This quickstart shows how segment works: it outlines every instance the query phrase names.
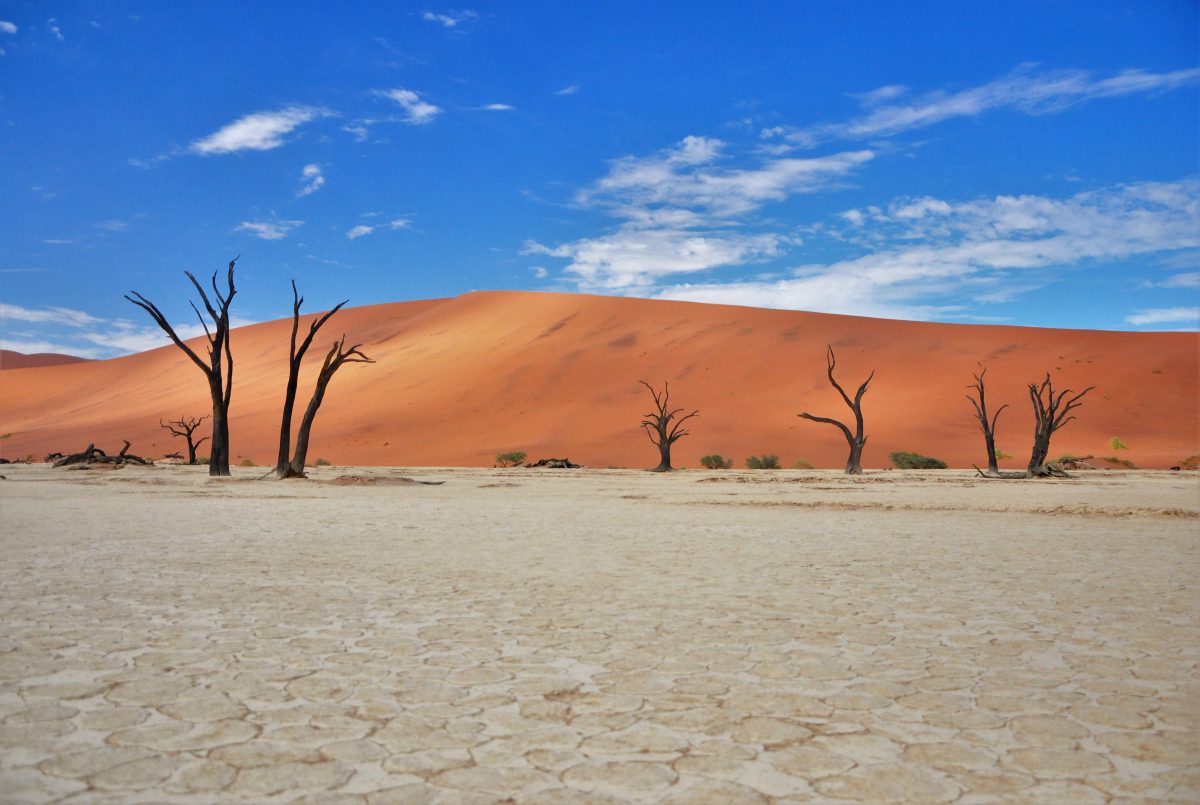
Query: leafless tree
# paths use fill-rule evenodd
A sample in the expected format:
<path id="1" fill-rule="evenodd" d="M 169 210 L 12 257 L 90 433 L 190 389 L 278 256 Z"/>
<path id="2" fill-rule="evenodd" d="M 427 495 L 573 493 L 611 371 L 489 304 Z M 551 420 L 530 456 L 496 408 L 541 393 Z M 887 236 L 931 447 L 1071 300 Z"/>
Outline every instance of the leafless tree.
<path id="1" fill-rule="evenodd" d="M 293 301 L 293 325 L 291 333 L 289 360 L 289 373 L 282 413 L 276 471 L 278 477 L 289 477 L 287 470 L 290 464 L 290 444 L 293 413 L 301 364 L 306 353 L 319 329 L 349 301 L 345 299 L 323 315 L 310 322 L 309 331 L 298 347 L 297 340 L 300 321 L 300 309 L 304 299 L 298 295 L 295 281 L 292 279 Z"/>
<path id="2" fill-rule="evenodd" d="M 193 435 L 204 419 L 209 418 L 203 416 L 199 418 L 181 416 L 178 420 L 164 421 L 160 418 L 160 427 L 168 429 L 173 436 L 186 438 L 188 457 L 187 464 L 196 465 L 196 448 L 210 437 L 205 437 L 195 440 Z"/>
<path id="3" fill-rule="evenodd" d="M 353 362 L 374 363 L 374 361 L 359 351 L 360 343 L 346 349 L 344 334 L 339 341 L 335 341 L 327 354 L 317 379 L 315 388 L 298 430 L 295 446 L 295 452 L 281 477 L 288 478 L 305 477 L 304 469 L 312 425 L 318 410 L 321 405 L 328 385 L 333 376 L 342 365 Z"/>
<path id="4" fill-rule="evenodd" d="M 664 381 L 664 388 L 661 393 L 657 391 L 645 381 L 638 381 L 649 390 L 654 400 L 655 410 L 645 414 L 641 424 L 652 443 L 659 447 L 660 457 L 659 464 L 651 472 L 672 472 L 671 457 L 671 447 L 679 439 L 691 433 L 682 427 L 687 420 L 698 415 L 698 410 L 677 418 L 683 408 L 671 409 L 669 399 L 669 384 Z"/>
<path id="5" fill-rule="evenodd" d="M 1027 471 L 1027 477 L 1062 476 L 1066 474 L 1062 469 L 1047 463 L 1052 435 L 1076 417 L 1068 415 L 1072 410 L 1080 406 L 1082 398 L 1096 387 L 1092 386 L 1079 393 L 1069 397 L 1073 392 L 1069 389 L 1056 393 L 1048 372 L 1042 384 L 1032 383 L 1028 385 L 1029 393 L 1035 416 L 1035 428 L 1033 448 Z"/>
<path id="6" fill-rule="evenodd" d="M 972 405 L 984 436 L 988 460 L 988 471 L 992 474 L 999 473 L 995 443 L 995 435 L 996 423 L 1001 412 L 1008 406 L 1003 404 L 989 419 L 985 395 L 985 382 L 986 368 L 980 374 L 973 374 L 976 383 L 968 388 L 974 388 L 979 398 L 976 399 L 970 395 L 966 397 Z"/>
<path id="7" fill-rule="evenodd" d="M 227 286 L 223 294 L 217 287 L 217 272 L 212 273 L 211 283 L 214 300 L 210 300 L 203 287 L 190 272 L 184 272 L 197 291 L 213 326 L 212 331 L 193 301 L 191 305 L 205 332 L 208 342 L 208 362 L 203 360 L 179 338 L 174 329 L 158 307 L 136 291 L 124 297 L 146 311 L 169 337 L 173 343 L 187 355 L 206 376 L 212 401 L 212 432 L 209 463 L 209 476 L 229 476 L 230 444 L 228 414 L 232 390 L 233 362 L 230 345 L 230 324 L 229 309 L 236 290 L 234 284 L 234 267 L 238 257 L 228 263 Z"/>
<path id="8" fill-rule="evenodd" d="M 862 475 L 861 456 L 867 438 L 864 434 L 864 424 L 861 406 L 861 401 L 875 373 L 873 369 L 865 381 L 861 384 L 852 400 L 833 376 L 836 360 L 832 347 L 827 345 L 827 374 L 830 383 L 839 393 L 845 403 L 855 415 L 856 430 L 852 433 L 848 426 L 832 418 L 815 416 L 809 413 L 800 413 L 798 417 L 812 421 L 832 425 L 840 429 L 848 442 L 850 452 L 844 470 L 845 474 Z"/>

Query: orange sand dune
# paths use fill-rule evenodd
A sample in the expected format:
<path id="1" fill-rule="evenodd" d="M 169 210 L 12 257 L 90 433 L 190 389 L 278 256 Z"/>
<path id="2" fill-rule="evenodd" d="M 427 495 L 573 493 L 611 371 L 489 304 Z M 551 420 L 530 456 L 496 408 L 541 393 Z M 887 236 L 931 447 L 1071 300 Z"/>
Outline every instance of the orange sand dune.
<path id="1" fill-rule="evenodd" d="M 56 365 L 82 362 L 88 359 L 58 353 L 39 353 L 27 354 L 10 350 L 0 350 L 0 369 L 14 369 Z"/>
<path id="2" fill-rule="evenodd" d="M 986 365 L 992 406 L 1011 404 L 1000 418 L 998 445 L 1014 457 L 1003 465 L 1021 467 L 1031 446 L 1032 422 L 1026 384 L 1052 372 L 1057 388 L 1097 387 L 1054 441 L 1051 453 L 1110 454 L 1108 439 L 1118 435 L 1131 448 L 1121 454 L 1142 467 L 1167 467 L 1200 450 L 1200 419 L 1197 406 L 1200 336 L 1193 333 L 1135 333 L 906 322 L 742 307 L 548 293 L 478 292 L 454 298 L 344 309 L 331 321 L 309 355 L 296 417 L 307 403 L 313 375 L 332 339 L 344 332 L 378 363 L 346 365 L 335 377 L 315 426 L 309 460 L 376 465 L 490 465 L 497 451 L 526 450 L 531 458 L 565 456 L 593 467 L 654 465 L 657 453 L 638 426 L 649 396 L 636 381 L 671 382 L 672 401 L 701 413 L 675 451 L 676 464 L 695 468 L 701 455 L 718 452 L 741 464 L 748 454 L 776 453 L 785 467 L 802 457 L 821 467 L 841 467 L 847 448 L 837 429 L 798 419 L 800 411 L 841 418 L 849 413 L 825 379 L 825 344 L 835 346 L 839 380 L 852 391 L 873 368 L 878 371 L 864 402 L 869 439 L 863 460 L 867 469 L 888 466 L 888 452 L 906 450 L 937 456 L 959 468 L 983 462 L 983 442 L 964 396 L 973 372 Z M 181 449 L 158 425 L 159 419 L 209 413 L 202 373 L 174 346 L 116 359 L 0 372 L 0 452 L 8 458 L 82 449 L 89 442 L 113 449 L 129 438 L 135 453 L 153 456 Z M 290 319 L 239 328 L 232 334 L 236 370 L 231 429 L 235 459 L 274 464 Z"/>

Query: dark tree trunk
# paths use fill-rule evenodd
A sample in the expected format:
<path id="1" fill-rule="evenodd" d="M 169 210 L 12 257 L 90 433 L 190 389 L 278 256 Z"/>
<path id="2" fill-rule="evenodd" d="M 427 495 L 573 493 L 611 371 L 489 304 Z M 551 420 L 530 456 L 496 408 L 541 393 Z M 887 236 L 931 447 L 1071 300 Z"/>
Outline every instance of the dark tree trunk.
<path id="1" fill-rule="evenodd" d="M 656 472 L 668 472 L 673 470 L 671 459 L 671 447 L 679 439 L 691 433 L 682 427 L 684 422 L 700 414 L 698 410 L 677 419 L 676 418 L 683 408 L 669 409 L 669 384 L 665 383 L 663 392 L 659 393 L 645 381 L 638 381 L 651 392 L 655 405 L 655 410 L 644 415 L 642 425 L 652 443 L 659 447 L 660 459 L 658 465 L 649 471 Z"/>
<path id="2" fill-rule="evenodd" d="M 1070 389 L 1055 393 L 1049 373 L 1041 384 L 1030 383 L 1028 388 L 1035 415 L 1035 429 L 1031 456 L 1026 473 L 1027 477 L 1065 476 L 1066 472 L 1047 461 L 1050 451 L 1051 436 L 1076 417 L 1068 415 L 1070 411 L 1080 406 L 1082 398 L 1095 387 L 1089 387 L 1082 392 L 1068 399 L 1068 395 L 1072 393 Z"/>
<path id="3" fill-rule="evenodd" d="M 297 348 L 297 340 L 299 325 L 300 309 L 304 301 L 299 295 L 293 279 L 293 324 L 291 335 L 289 358 L 289 372 L 282 412 L 276 470 L 278 477 L 291 477 L 288 472 L 290 461 L 292 421 L 300 370 L 303 359 L 315 336 L 319 330 L 348 300 L 344 300 L 322 316 L 310 323 L 309 332 Z"/>
<path id="4" fill-rule="evenodd" d="M 967 398 L 973 406 L 984 437 L 988 460 L 988 471 L 993 474 L 999 473 L 995 444 L 995 431 L 996 423 L 1000 414 L 1008 405 L 1002 405 L 989 420 L 986 402 L 984 377 L 986 373 L 986 368 L 982 373 L 974 375 L 976 383 L 970 387 L 975 389 L 978 395 L 978 400 L 968 395 Z"/>
<path id="5" fill-rule="evenodd" d="M 359 344 L 345 350 L 345 335 L 341 340 L 334 343 L 326 357 L 317 379 L 313 394 L 302 418 L 295 441 L 295 452 L 279 477 L 284 478 L 305 478 L 305 466 L 312 425 L 323 400 L 328 385 L 333 376 L 344 363 L 351 362 L 373 363 L 373 361 L 358 350 Z"/>
<path id="6" fill-rule="evenodd" d="M 831 346 L 827 346 L 827 375 L 830 383 L 838 391 L 846 405 L 850 408 L 855 417 L 856 428 L 853 433 L 846 424 L 832 418 L 816 416 L 806 412 L 797 415 L 801 418 L 820 423 L 833 425 L 841 430 L 849 446 L 849 453 L 844 471 L 847 475 L 861 475 L 863 472 L 861 464 L 862 454 L 867 438 L 864 433 L 864 421 L 862 412 L 861 401 L 875 373 L 873 369 L 865 381 L 861 384 L 852 400 L 836 380 L 833 373 L 836 365 L 836 358 Z"/>
<path id="7" fill-rule="evenodd" d="M 232 392 L 233 361 L 230 343 L 230 324 L 229 309 L 236 292 L 234 281 L 235 258 L 228 263 L 227 286 L 224 294 L 217 288 L 215 271 L 211 281 L 216 308 L 202 286 L 190 272 L 184 272 L 197 291 L 213 326 L 211 332 L 207 323 L 193 302 L 192 307 L 201 323 L 208 341 L 208 363 L 204 361 L 182 341 L 159 308 L 136 291 L 124 297 L 146 311 L 169 337 L 204 373 L 208 382 L 213 409 L 213 426 L 209 472 L 209 476 L 230 476 L 228 414 Z"/>

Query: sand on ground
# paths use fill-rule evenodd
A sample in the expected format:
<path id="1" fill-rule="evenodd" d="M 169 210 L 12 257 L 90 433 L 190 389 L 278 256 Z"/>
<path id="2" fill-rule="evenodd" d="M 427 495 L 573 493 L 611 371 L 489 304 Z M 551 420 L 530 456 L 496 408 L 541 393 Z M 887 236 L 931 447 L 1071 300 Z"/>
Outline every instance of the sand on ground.
<path id="1" fill-rule="evenodd" d="M 0 551 L 0 798 L 6 801 L 171 802 L 253 801 L 382 802 L 788 802 L 1102 802 L 1125 798 L 1184 801 L 1198 798 L 1200 476 L 1174 473 L 1089 473 L 1075 481 L 988 482 L 965 472 L 879 472 L 857 480 L 829 472 L 676 472 L 319 468 L 308 481 L 255 480 L 262 469 L 237 469 L 233 479 L 208 479 L 202 466 L 70 471 L 36 465 L 0 468 Z"/>

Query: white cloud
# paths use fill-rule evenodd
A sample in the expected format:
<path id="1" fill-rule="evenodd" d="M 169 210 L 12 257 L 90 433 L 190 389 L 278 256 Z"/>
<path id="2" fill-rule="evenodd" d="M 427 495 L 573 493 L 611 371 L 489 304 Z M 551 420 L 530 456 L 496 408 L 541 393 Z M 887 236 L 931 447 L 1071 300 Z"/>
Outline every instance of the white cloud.
<path id="1" fill-rule="evenodd" d="M 170 343 L 168 338 L 155 324 L 135 322 L 124 318 L 103 319 L 81 311 L 59 307 L 49 307 L 36 309 L 0 303 L 0 319 L 4 332 L 0 339 L 0 348 L 26 353 L 50 352 L 74 355 L 85 358 L 108 358 L 163 346 Z M 176 324 L 172 325 L 181 338 L 187 339 L 203 335 L 203 328 L 197 323 Z M 239 327 L 255 322 L 235 317 L 232 324 Z M 14 322 L 20 322 L 19 327 L 14 327 Z"/>
<path id="2" fill-rule="evenodd" d="M 677 229 L 646 229 L 623 227 L 614 233 L 594 238 L 586 238 L 552 248 L 533 242 L 527 243 L 524 252 L 567 259 L 571 261 L 565 270 L 574 277 L 584 289 L 623 292 L 645 291 L 664 277 L 682 273 L 692 273 L 726 265 L 737 265 L 780 254 L 785 239 L 777 235 L 745 235 L 727 232 L 701 233 Z"/>
<path id="3" fill-rule="evenodd" d="M 1134 325 L 1177 323 L 1185 324 L 1194 327 L 1200 327 L 1200 308 L 1194 307 L 1174 307 L 1167 308 L 1144 309 L 1125 317 L 1125 321 Z"/>
<path id="4" fill-rule="evenodd" d="M 569 260 L 565 270 L 584 289 L 611 292 L 645 292 L 664 277 L 704 271 L 721 266 L 741 265 L 779 256 L 795 239 L 787 235 L 741 231 L 751 217 L 766 204 L 829 187 L 874 157 L 871 151 L 847 152 L 814 159 L 768 158 L 751 167 L 725 167 L 719 164 L 724 158 L 725 143 L 717 139 L 689 135 L 674 146 L 646 157 L 623 157 L 613 161 L 608 174 L 575 196 L 579 205 L 601 209 L 620 222 L 613 232 L 554 246 L 528 242 L 524 252 Z"/>
<path id="5" fill-rule="evenodd" d="M 416 92 L 401 87 L 389 90 L 379 91 L 379 94 L 397 103 L 404 110 L 406 115 L 404 122 L 416 125 L 428 124 L 442 111 L 439 107 L 422 100 Z"/>
<path id="6" fill-rule="evenodd" d="M 553 93 L 558 96 L 566 96 L 573 95 L 579 92 L 581 88 L 580 85 L 574 84 L 562 88 Z"/>
<path id="7" fill-rule="evenodd" d="M 304 221 L 292 220 L 275 220 L 271 221 L 245 221 L 234 227 L 233 232 L 241 231 L 248 232 L 261 239 L 268 240 L 278 240 L 286 238 L 292 230 L 302 225 Z"/>
<path id="8" fill-rule="evenodd" d="M 356 225 L 346 233 L 346 237 L 353 240 L 371 233 L 375 231 L 375 227 L 367 225 Z"/>
<path id="9" fill-rule="evenodd" d="M 493 111 L 513 111 L 516 107 L 502 103 L 493 103 L 482 106 L 480 110 Z"/>
<path id="10" fill-rule="evenodd" d="M 50 18 L 47 22 L 48 28 L 51 34 L 59 41 L 64 41 L 64 36 L 59 27 L 55 18 Z"/>
<path id="11" fill-rule="evenodd" d="M 51 238 L 41 240 L 43 244 L 54 245 L 63 245 L 72 244 L 74 241 L 70 239 Z"/>
<path id="12" fill-rule="evenodd" d="M 1194 179 L 1177 182 L 1131 184 L 1082 193 L 1066 199 L 1031 196 L 1006 196 L 956 203 L 932 199 L 904 199 L 860 213 L 869 224 L 871 235 L 858 241 L 869 253 L 833 263 L 800 266 L 784 279 L 671 286 L 659 291 L 664 298 L 923 320 L 960 309 L 964 302 L 1004 303 L 1054 278 L 1044 272 L 1194 248 L 1200 245 L 1200 182 Z"/>
<path id="13" fill-rule="evenodd" d="M 532 274 L 537 278 L 542 279 L 548 277 L 548 271 L 545 267 L 539 266 L 531 266 L 529 269 Z"/>
<path id="14" fill-rule="evenodd" d="M 0 20 L 0 33 L 15 35 L 18 31 L 18 27 L 10 21 L 4 20 Z"/>
<path id="15" fill-rule="evenodd" d="M 1187 272 L 1174 275 L 1161 282 L 1153 283 L 1151 287 L 1170 288 L 1183 288 L 1200 289 L 1200 272 Z"/>
<path id="16" fill-rule="evenodd" d="M 445 13 L 436 13 L 428 11 L 423 12 L 422 17 L 423 20 L 438 23 L 448 28 L 452 28 L 469 19 L 478 18 L 477 12 L 470 10 L 459 10 L 457 11 L 449 11 Z"/>
<path id="17" fill-rule="evenodd" d="M 354 135 L 356 142 L 362 142 L 368 139 L 369 135 L 369 125 L 375 121 L 365 121 L 342 126 L 342 130 Z"/>
<path id="18" fill-rule="evenodd" d="M 923 94 L 906 103 L 880 103 L 899 96 L 899 87 L 887 86 L 858 96 L 868 110 L 865 115 L 845 122 L 826 124 L 805 128 L 775 127 L 762 131 L 763 138 L 781 137 L 792 146 L 807 147 L 833 139 L 861 139 L 890 135 L 960 117 L 975 117 L 993 110 L 1011 109 L 1030 114 L 1056 113 L 1076 104 L 1100 98 L 1166 91 L 1197 83 L 1200 79 L 1200 68 L 1190 68 L 1162 73 L 1154 73 L 1131 68 L 1108 78 L 1098 78 L 1091 71 L 1077 70 L 1038 71 L 1029 65 L 1023 65 L 1008 75 L 979 86 L 951 93 L 940 91 Z"/>
<path id="19" fill-rule="evenodd" d="M 303 184 L 297 194 L 298 197 L 306 196 L 316 192 L 325 184 L 325 178 L 319 165 L 315 164 L 307 164 L 302 170 L 301 180 Z"/>
<path id="20" fill-rule="evenodd" d="M 388 227 L 393 230 L 412 228 L 412 223 L 411 219 L 400 217 L 402 218 L 395 218 L 389 222 Z"/>
<path id="21" fill-rule="evenodd" d="M 321 108 L 305 106 L 291 106 L 280 110 L 247 115 L 225 126 L 216 132 L 191 144 L 189 150 L 194 153 L 204 155 L 232 153 L 244 150 L 269 150 L 282 146 L 285 142 L 284 137 L 300 126 L 315 119 L 332 115 L 329 111 Z"/>
<path id="22" fill-rule="evenodd" d="M 48 323 L 72 327 L 83 327 L 100 323 L 102 320 L 80 311 L 62 307 L 49 307 L 38 309 L 33 309 L 5 303 L 0 303 L 0 321 L 18 321 L 32 323 Z"/>

